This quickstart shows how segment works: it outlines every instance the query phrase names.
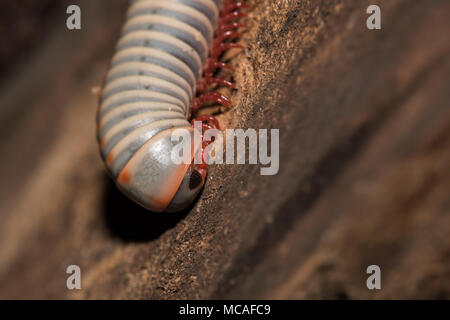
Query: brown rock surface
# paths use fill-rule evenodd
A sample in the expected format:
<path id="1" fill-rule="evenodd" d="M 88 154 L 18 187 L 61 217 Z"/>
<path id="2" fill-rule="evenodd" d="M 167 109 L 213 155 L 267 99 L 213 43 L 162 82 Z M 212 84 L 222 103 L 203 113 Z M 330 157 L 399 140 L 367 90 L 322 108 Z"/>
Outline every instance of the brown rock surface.
<path id="1" fill-rule="evenodd" d="M 237 68 L 234 78 L 239 88 L 233 95 L 234 109 L 218 116 L 224 128 L 280 128 L 280 170 L 277 176 L 261 176 L 255 165 L 212 166 L 204 192 L 195 206 L 179 214 L 150 214 L 122 196 L 106 175 L 98 153 L 94 135 L 96 100 L 90 93 L 91 87 L 99 84 L 107 68 L 124 16 L 126 1 L 80 1 L 83 14 L 83 31 L 66 31 L 64 5 L 52 13 L 53 27 L 33 45 L 32 56 L 15 63 L 0 87 L 0 160 L 0 298 L 376 298 L 450 298 L 450 214 L 450 83 L 449 0 L 312 1 L 257 0 L 249 17 L 244 51 L 234 54 L 232 62 Z M 82 267 L 82 291 L 67 291 L 65 268 L 72 263 Z M 366 287 L 366 267 L 372 263 L 382 267 L 382 291 L 369 291 Z M 382 7 L 382 31 L 369 31 L 366 27 L 366 8 L 371 3 Z M 14 61 L 11 51 L 2 54 Z"/>

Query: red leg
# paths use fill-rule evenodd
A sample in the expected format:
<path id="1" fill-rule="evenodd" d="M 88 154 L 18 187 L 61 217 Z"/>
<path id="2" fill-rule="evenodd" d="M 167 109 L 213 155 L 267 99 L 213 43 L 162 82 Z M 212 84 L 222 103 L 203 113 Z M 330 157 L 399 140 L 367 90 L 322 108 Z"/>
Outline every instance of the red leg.
<path id="1" fill-rule="evenodd" d="M 214 116 L 210 115 L 201 115 L 195 118 L 191 121 L 191 124 L 194 125 L 194 121 L 197 121 L 208 122 L 208 121 L 213 124 L 213 127 L 220 130 L 220 126 L 218 121 Z"/>
<path id="2" fill-rule="evenodd" d="M 194 122 L 197 121 L 201 121 L 202 123 L 202 133 L 201 131 L 202 139 L 202 149 L 198 152 L 201 152 L 201 156 L 202 162 L 201 164 L 195 164 L 195 169 L 206 176 L 206 169 L 207 165 L 205 160 L 204 157 L 205 156 L 204 151 L 206 147 L 214 141 L 215 140 L 209 141 L 203 141 L 203 138 L 204 132 L 210 129 L 219 129 L 220 131 L 220 126 L 218 120 L 214 117 L 210 115 L 202 115 L 192 119 L 191 124 L 193 128 L 194 126 Z"/>
<path id="3" fill-rule="evenodd" d="M 236 70 L 231 66 L 223 62 L 210 58 L 207 63 L 205 69 L 205 77 L 212 77 L 215 70 L 219 69 L 226 69 L 232 71 Z"/>
<path id="4" fill-rule="evenodd" d="M 247 4 L 241 1 L 224 1 L 224 3 L 222 13 L 224 15 L 228 13 L 237 9 L 246 8 L 250 8 L 250 5 Z"/>
<path id="5" fill-rule="evenodd" d="M 218 92 L 209 92 L 205 93 L 194 99 L 193 108 L 192 106 L 193 112 L 195 112 L 199 109 L 201 105 L 205 104 L 207 102 L 216 102 L 226 107 L 231 107 L 232 103 L 231 100 L 222 94 Z"/>
<path id="6" fill-rule="evenodd" d="M 197 92 L 198 96 L 194 100 L 192 110 L 194 115 L 202 105 L 208 102 L 215 102 L 226 107 L 231 107 L 231 100 L 219 92 L 212 91 L 203 92 L 212 85 L 221 85 L 233 88 L 237 88 L 234 84 L 224 79 L 214 77 L 215 70 L 224 69 L 234 71 L 233 67 L 219 60 L 220 56 L 227 50 L 233 48 L 242 48 L 242 46 L 232 41 L 242 35 L 236 30 L 247 26 L 234 20 L 247 15 L 239 10 L 251 7 L 242 1 L 237 0 L 224 0 L 221 12 L 221 16 L 215 34 L 215 38 L 210 52 L 210 56 L 205 65 L 203 77 L 198 81 Z M 204 131 L 211 129 L 220 129 L 219 124 L 216 118 L 210 115 L 203 115 L 193 118 L 191 123 L 194 127 L 194 121 L 202 121 L 202 140 Z M 212 141 L 202 142 L 202 164 L 195 165 L 198 171 L 206 174 L 206 166 L 203 151 Z"/>
<path id="7" fill-rule="evenodd" d="M 224 32 L 240 28 L 246 28 L 247 26 L 248 25 L 236 22 L 232 22 L 230 23 L 222 26 L 221 31 Z"/>
<path id="8" fill-rule="evenodd" d="M 200 80 L 198 85 L 197 88 L 198 91 L 202 91 L 206 89 L 209 86 L 213 84 L 216 84 L 226 86 L 231 88 L 236 89 L 236 86 L 232 83 L 226 80 L 218 78 L 210 77 L 205 77 Z"/>

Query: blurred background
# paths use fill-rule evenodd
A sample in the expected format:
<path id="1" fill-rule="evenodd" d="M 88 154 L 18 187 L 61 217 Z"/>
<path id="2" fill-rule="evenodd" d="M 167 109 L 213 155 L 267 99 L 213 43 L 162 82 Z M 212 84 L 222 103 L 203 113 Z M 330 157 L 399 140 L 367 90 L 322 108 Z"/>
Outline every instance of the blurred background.
<path id="1" fill-rule="evenodd" d="M 178 214 L 153 214 L 137 206 L 120 194 L 107 176 L 98 153 L 95 136 L 95 114 L 98 101 L 90 89 L 100 85 L 114 51 L 129 2 L 125 0 L 29 1 L 1 0 L 0 11 L 0 298 L 117 299 L 193 299 L 226 298 L 313 299 L 450 298 L 450 81 L 449 0 L 342 0 L 254 0 L 246 22 L 248 26 L 242 41 L 246 49 L 228 57 L 237 70 L 232 76 L 239 89 L 232 93 L 233 109 L 218 116 L 222 128 L 280 128 L 280 170 L 277 176 L 260 176 L 258 165 L 210 166 L 208 181 L 198 203 Z M 375 3 L 382 9 L 382 30 L 366 29 L 366 8 Z M 66 267 L 77 264 L 81 268 L 82 290 L 66 289 Z M 72 4 L 80 5 L 82 30 L 66 29 L 66 8 Z M 381 290 L 368 290 L 366 267 L 375 264 L 381 267 Z"/>

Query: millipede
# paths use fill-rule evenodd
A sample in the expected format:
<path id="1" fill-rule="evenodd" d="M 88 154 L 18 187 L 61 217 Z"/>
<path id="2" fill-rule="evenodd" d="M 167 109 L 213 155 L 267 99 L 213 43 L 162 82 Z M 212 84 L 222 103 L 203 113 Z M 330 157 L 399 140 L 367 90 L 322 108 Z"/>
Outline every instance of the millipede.
<path id="1" fill-rule="evenodd" d="M 244 9 L 250 7 L 245 2 L 237 0 L 133 0 L 130 4 L 122 33 L 101 90 L 97 115 L 97 136 L 101 155 L 111 176 L 120 190 L 133 201 L 152 211 L 158 212 L 183 210 L 195 200 L 203 186 L 207 175 L 207 163 L 174 164 L 170 159 L 172 147 L 171 135 L 175 129 L 184 128 L 193 132 L 193 120 L 202 121 L 202 132 L 210 128 L 220 129 L 218 121 L 211 115 L 198 115 L 198 110 L 206 104 L 215 103 L 231 108 L 231 100 L 217 90 L 218 85 L 236 89 L 234 83 L 216 75 L 221 70 L 235 70 L 221 59 L 225 51 L 232 48 L 243 48 L 237 41 L 240 36 L 239 29 L 245 27 L 239 19 L 246 16 Z M 203 152 L 204 142 L 194 153 Z"/>

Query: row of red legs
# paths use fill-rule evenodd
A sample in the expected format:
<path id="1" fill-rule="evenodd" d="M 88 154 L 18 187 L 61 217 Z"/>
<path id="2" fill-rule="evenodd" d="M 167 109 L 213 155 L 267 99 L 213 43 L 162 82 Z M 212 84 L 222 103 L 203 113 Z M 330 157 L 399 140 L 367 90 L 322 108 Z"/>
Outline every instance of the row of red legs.
<path id="1" fill-rule="evenodd" d="M 205 65 L 203 76 L 199 81 L 197 87 L 197 96 L 194 100 L 191 112 L 195 115 L 201 106 L 212 101 L 226 107 L 231 107 L 232 104 L 230 99 L 224 95 L 216 91 L 207 91 L 208 89 L 217 85 L 225 86 L 235 89 L 236 85 L 224 79 L 213 76 L 220 69 L 226 69 L 234 72 L 233 67 L 219 60 L 221 56 L 226 50 L 233 48 L 242 48 L 242 46 L 234 41 L 242 35 L 236 30 L 246 26 L 239 22 L 239 18 L 245 17 L 246 13 L 242 12 L 241 9 L 250 7 L 242 1 L 238 0 L 223 0 L 221 13 L 209 57 Z M 215 117 L 211 115 L 203 115 L 192 118 L 191 124 L 194 125 L 194 121 L 202 121 L 202 133 L 209 129 L 220 129 L 219 123 Z M 202 153 L 202 164 L 196 165 L 196 170 L 205 171 L 207 166 L 204 160 L 204 156 Z M 202 142 L 202 150 L 203 150 L 212 142 Z"/>

